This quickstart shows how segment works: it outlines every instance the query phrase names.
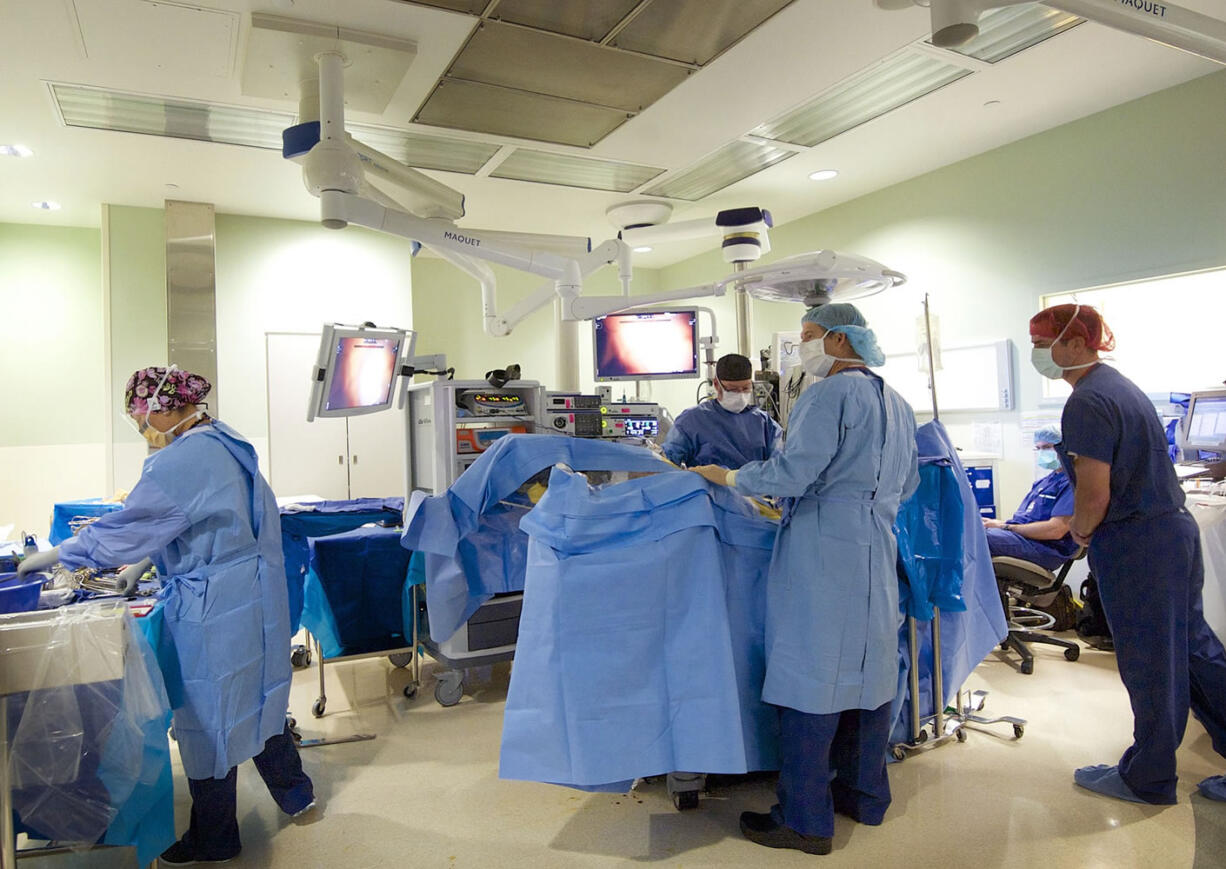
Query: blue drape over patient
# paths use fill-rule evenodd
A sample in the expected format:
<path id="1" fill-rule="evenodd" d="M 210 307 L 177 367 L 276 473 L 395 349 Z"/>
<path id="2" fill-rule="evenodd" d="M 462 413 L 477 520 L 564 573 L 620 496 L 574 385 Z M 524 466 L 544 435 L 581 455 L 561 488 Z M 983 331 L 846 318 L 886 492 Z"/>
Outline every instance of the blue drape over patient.
<path id="1" fill-rule="evenodd" d="M 555 469 L 543 500 L 520 523 L 529 536 L 527 580 L 518 644 L 504 718 L 500 777 L 624 791 L 635 777 L 681 770 L 736 773 L 777 767 L 777 715 L 760 697 L 765 668 L 763 637 L 766 574 L 777 523 L 761 518 L 747 501 L 724 487 L 710 487 L 695 474 L 672 471 L 601 488 L 592 488 L 582 476 Z"/>
<path id="2" fill-rule="evenodd" d="M 656 471 L 669 467 L 647 450 L 603 441 L 546 435 L 510 435 L 497 440 L 446 492 L 433 496 L 414 491 L 408 504 L 402 546 L 425 554 L 426 596 L 431 638 L 444 643 L 495 593 L 523 590 L 528 538 L 519 529 L 519 521 L 531 504 L 515 494 L 522 485 L 543 470 L 560 462 L 575 470 Z"/>

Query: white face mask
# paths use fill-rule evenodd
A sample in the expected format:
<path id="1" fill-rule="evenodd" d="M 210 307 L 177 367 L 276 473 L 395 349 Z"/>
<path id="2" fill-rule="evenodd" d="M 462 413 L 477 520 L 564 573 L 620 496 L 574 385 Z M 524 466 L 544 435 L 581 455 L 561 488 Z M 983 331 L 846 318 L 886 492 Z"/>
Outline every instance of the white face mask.
<path id="1" fill-rule="evenodd" d="M 1078 304 L 1073 315 L 1050 346 L 1046 347 L 1033 346 L 1031 353 L 1032 366 L 1042 375 L 1049 379 L 1057 380 L 1062 379 L 1066 371 L 1075 370 L 1091 367 L 1097 364 L 1097 360 L 1079 365 L 1063 367 L 1055 363 L 1052 354 L 1052 347 L 1059 342 L 1075 319 L 1080 309 Z"/>
<path id="2" fill-rule="evenodd" d="M 732 413 L 739 413 L 749 407 L 750 403 L 750 395 L 747 393 L 740 393 L 730 392 L 725 390 L 722 396 L 718 398 L 718 403 L 726 410 Z"/>
<path id="3" fill-rule="evenodd" d="M 832 333 L 828 331 L 820 338 L 812 339 L 799 344 L 798 353 L 803 370 L 808 374 L 818 378 L 823 378 L 827 376 L 838 361 L 856 362 L 860 360 L 833 356 L 825 352 L 825 341 Z"/>

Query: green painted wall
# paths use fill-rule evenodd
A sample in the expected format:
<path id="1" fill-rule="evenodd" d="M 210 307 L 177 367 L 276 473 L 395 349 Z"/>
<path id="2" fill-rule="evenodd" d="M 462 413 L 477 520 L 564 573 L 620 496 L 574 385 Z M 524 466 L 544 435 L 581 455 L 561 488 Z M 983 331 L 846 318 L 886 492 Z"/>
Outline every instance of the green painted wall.
<path id="1" fill-rule="evenodd" d="M 103 364 L 101 257 L 100 231 L 91 228 L 57 227 L 0 223 L 0 297 L 7 325 L 5 338 L 0 344 L 0 405 L 7 409 L 0 418 L 0 447 L 98 443 L 104 439 L 102 416 L 106 392 Z"/>
<path id="2" fill-rule="evenodd" d="M 112 425 L 115 442 L 140 444 L 142 439 L 121 415 L 127 378 L 138 368 L 166 364 L 168 355 L 165 254 L 165 225 L 163 209 L 109 205 L 104 208 L 105 237 L 109 248 L 110 283 L 110 357 L 112 376 L 110 387 L 111 407 L 115 410 Z"/>

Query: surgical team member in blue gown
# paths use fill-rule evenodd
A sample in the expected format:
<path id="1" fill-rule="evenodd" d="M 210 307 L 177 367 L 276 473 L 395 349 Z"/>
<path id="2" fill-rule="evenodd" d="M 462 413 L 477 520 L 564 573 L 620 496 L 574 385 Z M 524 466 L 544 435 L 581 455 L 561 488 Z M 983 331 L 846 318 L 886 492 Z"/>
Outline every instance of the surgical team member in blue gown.
<path id="1" fill-rule="evenodd" d="M 780 707 L 781 765 L 777 805 L 768 813 L 742 813 L 741 828 L 746 837 L 764 846 L 824 854 L 831 850 L 835 811 L 866 824 L 879 825 L 891 800 L 886 770 L 891 705 L 898 682 L 899 589 L 896 569 L 897 543 L 892 527 L 901 503 L 919 486 L 914 414 L 907 401 L 864 366 L 884 364 L 884 358 L 861 313 L 850 304 L 832 304 L 808 310 L 802 320 L 801 360 L 807 372 L 821 379 L 801 394 L 790 416 L 787 441 L 777 456 L 730 471 L 710 465 L 695 469 L 710 481 L 731 485 L 744 494 L 783 496 L 789 500 L 775 546 L 768 578 L 764 701 Z"/>
<path id="2" fill-rule="evenodd" d="M 69 567 L 114 567 L 151 557 L 164 578 L 165 632 L 159 657 L 175 659 L 176 667 L 163 669 L 174 710 L 174 730 L 192 798 L 191 822 L 183 837 L 160 856 L 162 865 L 223 862 L 237 856 L 241 847 L 236 812 L 236 766 L 250 757 L 283 812 L 298 816 L 314 805 L 313 784 L 304 772 L 286 721 L 290 681 L 288 601 L 275 496 L 258 470 L 255 449 L 233 430 L 198 409 L 211 387 L 205 378 L 170 367 L 137 370 L 126 384 L 126 409 L 156 452 L 145 461 L 141 477 L 121 509 L 86 527 L 46 558 Z"/>
<path id="3" fill-rule="evenodd" d="M 1202 603 L 1203 565 L 1198 526 L 1184 506 L 1185 497 L 1170 462 L 1165 433 L 1152 403 L 1137 386 L 1098 357 L 1115 345 L 1110 330 L 1092 307 L 1067 304 L 1045 309 L 1030 320 L 1033 365 L 1044 377 L 1066 380 L 1073 388 L 1062 415 L 1063 441 L 1059 449 L 1075 485 L 1075 509 L 1070 528 L 1076 542 L 1089 545 L 1088 556 L 1115 645 L 1117 664 L 1134 713 L 1134 741 L 1116 765 L 1101 764 L 1077 769 L 1073 780 L 1084 788 L 1119 799 L 1161 805 L 1176 803 L 1176 751 L 1184 736 L 1189 708 L 1206 728 L 1217 753 L 1226 757 L 1226 652 L 1205 622 Z M 1199 783 L 1203 796 L 1226 801 L 1226 776 L 1214 776 Z"/>
<path id="4" fill-rule="evenodd" d="M 752 364 L 747 357 L 737 354 L 727 354 L 716 362 L 715 397 L 686 410 L 679 415 L 661 446 L 663 454 L 676 465 L 696 466 L 710 464 L 737 469 L 747 462 L 765 459 L 771 455 L 780 441 L 781 428 L 769 415 L 752 403 Z"/>
<path id="5" fill-rule="evenodd" d="M 1062 439 L 1059 427 L 1048 425 L 1035 430 L 1034 440 L 1039 466 L 1049 471 L 1034 484 L 1010 520 L 983 519 L 991 556 L 1014 557 L 1035 563 L 1049 570 L 1055 570 L 1077 553 L 1079 547 L 1068 531 L 1074 507 L 1072 483 L 1063 469 L 1055 449 Z"/>

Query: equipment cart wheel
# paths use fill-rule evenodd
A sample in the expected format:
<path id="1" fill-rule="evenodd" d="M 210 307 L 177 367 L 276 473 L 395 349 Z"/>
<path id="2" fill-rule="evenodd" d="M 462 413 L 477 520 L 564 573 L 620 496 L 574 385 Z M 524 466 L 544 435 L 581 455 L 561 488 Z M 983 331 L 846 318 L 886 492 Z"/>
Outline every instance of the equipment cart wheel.
<path id="1" fill-rule="evenodd" d="M 388 659 L 393 666 L 397 668 L 404 668 L 410 665 L 413 661 L 413 652 L 406 652 L 404 653 L 395 653 L 388 656 Z"/>
<path id="2" fill-rule="evenodd" d="M 1020 740 L 1023 736 L 1025 731 L 1023 725 L 1017 724 L 1013 724 L 1013 731 L 1015 739 L 1019 739 Z"/>
<path id="3" fill-rule="evenodd" d="M 291 647 L 291 653 L 290 658 L 292 667 L 301 669 L 310 666 L 312 659 L 312 655 L 310 649 L 304 645 L 295 645 Z"/>
<path id="4" fill-rule="evenodd" d="M 900 762 L 906 759 L 907 755 L 905 749 L 897 745 L 891 748 L 891 752 L 892 756 L 895 760 Z"/>
<path id="5" fill-rule="evenodd" d="M 1078 661 L 1080 654 L 1080 648 L 1074 647 L 1065 650 L 1064 655 L 1066 659 L 1071 662 Z"/>
<path id="6" fill-rule="evenodd" d="M 463 672 L 450 671 L 441 676 L 436 683 L 434 691 L 435 700 L 443 707 L 450 707 L 459 703 L 463 695 Z"/>
<path id="7" fill-rule="evenodd" d="M 326 708 L 326 699 L 323 697 L 319 697 L 314 703 L 311 708 L 312 713 L 314 717 L 319 718 L 323 716 Z"/>
<path id="8" fill-rule="evenodd" d="M 956 740 L 960 743 L 964 743 L 967 741 L 968 735 L 966 731 L 963 727 L 959 727 L 955 732 Z"/>
<path id="9" fill-rule="evenodd" d="M 682 791 L 673 794 L 673 800 L 675 808 L 679 811 L 685 811 L 697 809 L 699 805 L 699 793 L 696 789 L 691 791 Z"/>
<path id="10" fill-rule="evenodd" d="M 407 699 L 412 699 L 418 694 L 418 687 L 415 683 L 407 686 L 403 689 L 403 696 Z"/>

